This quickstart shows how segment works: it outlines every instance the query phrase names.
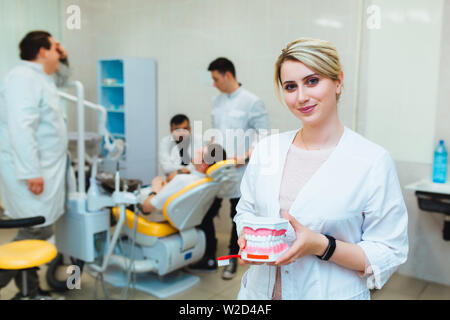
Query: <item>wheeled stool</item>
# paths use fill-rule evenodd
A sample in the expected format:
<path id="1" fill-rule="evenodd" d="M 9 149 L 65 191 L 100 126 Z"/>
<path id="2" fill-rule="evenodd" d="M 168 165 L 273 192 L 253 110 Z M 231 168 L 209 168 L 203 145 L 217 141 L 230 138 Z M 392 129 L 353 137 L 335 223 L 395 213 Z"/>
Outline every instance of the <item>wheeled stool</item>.
<path id="1" fill-rule="evenodd" d="M 0 269 L 7 270 L 21 270 L 22 278 L 22 292 L 25 298 L 27 298 L 29 294 L 27 286 L 27 270 L 47 263 L 54 259 L 57 254 L 57 250 L 55 246 L 47 241 L 39 240 L 21 240 L 5 244 L 0 246 Z M 11 228 L 29 227 L 41 224 L 45 222 L 45 218 L 40 216 L 36 217 L 23 219 L 5 220 L 0 220 L 0 229 Z"/>

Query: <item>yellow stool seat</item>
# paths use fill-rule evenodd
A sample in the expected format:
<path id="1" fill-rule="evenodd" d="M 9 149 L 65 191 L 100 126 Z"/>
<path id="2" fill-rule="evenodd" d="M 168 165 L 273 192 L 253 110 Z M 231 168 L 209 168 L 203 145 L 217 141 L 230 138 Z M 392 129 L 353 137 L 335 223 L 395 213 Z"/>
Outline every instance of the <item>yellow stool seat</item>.
<path id="1" fill-rule="evenodd" d="M 175 233 L 179 231 L 172 226 L 171 226 L 169 222 L 153 222 L 149 221 L 142 217 L 138 216 L 137 225 L 136 231 L 142 234 L 155 237 L 164 237 Z M 130 210 L 126 209 L 126 224 L 128 228 L 133 229 L 134 224 L 135 214 Z M 113 215 L 117 218 L 119 218 L 118 211 L 119 213 L 119 208 L 112 208 Z"/>
<path id="2" fill-rule="evenodd" d="M 57 256 L 57 248 L 52 244 L 46 241 L 40 240 L 22 240 L 13 242 L 0 246 L 0 269 L 16 270 L 32 268 L 49 262 Z"/>

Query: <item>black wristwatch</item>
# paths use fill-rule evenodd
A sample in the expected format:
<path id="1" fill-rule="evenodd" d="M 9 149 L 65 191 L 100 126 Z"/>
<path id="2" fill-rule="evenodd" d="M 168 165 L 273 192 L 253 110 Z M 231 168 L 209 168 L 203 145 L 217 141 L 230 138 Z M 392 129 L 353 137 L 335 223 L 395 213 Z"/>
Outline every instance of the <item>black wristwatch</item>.
<path id="1" fill-rule="evenodd" d="M 320 260 L 327 261 L 330 259 L 334 252 L 336 248 L 336 241 L 334 237 L 328 235 L 324 235 L 328 238 L 329 242 L 328 246 L 323 255 L 321 256 L 316 255 Z"/>
<path id="2" fill-rule="evenodd" d="M 152 191 L 148 196 L 155 195 L 157 195 L 157 192 Z"/>

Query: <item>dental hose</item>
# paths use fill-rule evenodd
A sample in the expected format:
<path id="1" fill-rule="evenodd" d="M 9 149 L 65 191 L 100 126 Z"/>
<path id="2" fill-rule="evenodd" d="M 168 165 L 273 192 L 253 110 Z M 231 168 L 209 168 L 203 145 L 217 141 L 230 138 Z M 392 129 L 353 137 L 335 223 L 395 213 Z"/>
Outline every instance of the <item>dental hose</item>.
<path id="1" fill-rule="evenodd" d="M 127 282 L 125 288 L 122 290 L 120 298 L 122 300 L 128 299 L 128 291 L 131 287 L 133 293 L 135 289 L 136 275 L 134 263 L 135 259 L 135 248 L 137 229 L 137 220 L 138 222 L 137 215 L 138 213 L 136 204 L 134 205 L 133 226 L 133 230 L 131 242 L 129 265 L 126 271 L 126 278 Z"/>

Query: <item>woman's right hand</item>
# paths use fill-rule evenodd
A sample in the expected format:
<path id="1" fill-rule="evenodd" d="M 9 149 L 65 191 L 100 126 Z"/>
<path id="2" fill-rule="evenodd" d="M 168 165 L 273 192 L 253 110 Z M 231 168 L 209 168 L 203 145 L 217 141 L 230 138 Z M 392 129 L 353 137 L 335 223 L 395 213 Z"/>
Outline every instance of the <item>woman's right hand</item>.
<path id="1" fill-rule="evenodd" d="M 240 248 L 239 253 L 239 255 L 241 255 L 243 250 L 246 246 L 246 240 L 244 235 L 244 231 L 242 231 L 238 239 L 238 244 Z M 260 265 L 264 263 L 265 262 L 258 262 L 245 260 L 241 258 L 238 259 L 239 264 L 244 265 Z"/>

